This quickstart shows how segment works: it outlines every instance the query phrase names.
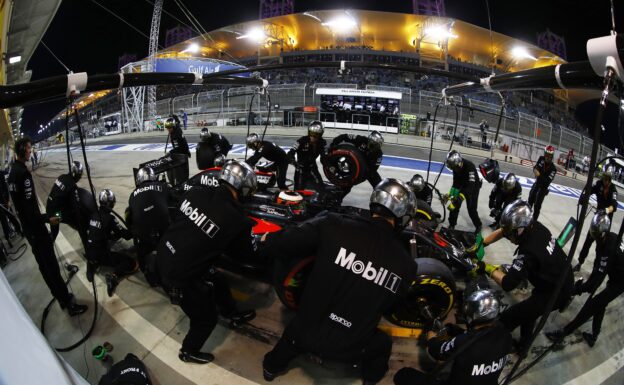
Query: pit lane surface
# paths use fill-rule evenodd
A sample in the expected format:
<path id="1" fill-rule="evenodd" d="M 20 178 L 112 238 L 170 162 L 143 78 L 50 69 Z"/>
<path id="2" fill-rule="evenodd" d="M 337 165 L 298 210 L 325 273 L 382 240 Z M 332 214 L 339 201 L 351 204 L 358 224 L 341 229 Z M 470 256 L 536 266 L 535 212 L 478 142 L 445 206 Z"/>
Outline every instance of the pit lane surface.
<path id="1" fill-rule="evenodd" d="M 116 296 L 107 299 L 103 283 L 99 283 L 100 299 L 104 310 L 92 338 L 93 344 L 106 340 L 114 344 L 119 360 L 127 352 L 132 351 L 145 361 L 162 384 L 219 383 L 262 383 L 261 370 L 261 358 L 275 343 L 285 323 L 291 316 L 276 299 L 271 287 L 232 275 L 236 298 L 242 301 L 241 307 L 255 307 L 259 314 L 250 327 L 234 330 L 222 322 L 207 342 L 205 349 L 214 352 L 217 358 L 214 364 L 199 366 L 182 364 L 177 358 L 177 349 L 188 328 L 188 320 L 178 308 L 170 305 L 163 293 L 149 288 L 140 273 L 121 282 Z M 517 383 L 522 384 L 564 383 L 574 380 L 612 358 L 624 347 L 624 339 L 618 322 L 624 315 L 621 299 L 617 299 L 608 310 L 598 344 L 592 351 L 581 342 L 580 331 L 569 338 L 564 352 L 553 352 Z M 162 155 L 154 152 L 124 152 L 90 151 L 88 154 L 96 189 L 109 188 L 114 189 L 118 199 L 117 211 L 122 213 L 133 186 L 131 167 Z M 279 384 L 332 384 L 336 383 L 353 384 L 360 383 L 355 372 L 340 366 L 329 365 L 322 367 L 312 363 L 301 357 L 295 361 L 288 374 L 275 380 Z M 556 234 L 560 232 L 569 216 L 574 213 L 576 201 L 552 194 L 546 198 L 540 220 Z M 40 200 L 45 198 L 56 177 L 65 171 L 66 161 L 63 152 L 48 152 L 45 165 L 34 172 Z M 390 371 L 382 383 L 389 384 L 395 371 L 404 366 L 417 366 L 422 352 L 412 339 L 395 338 Z M 57 245 L 63 257 L 84 266 L 83 258 L 73 250 L 80 242 L 76 232 L 62 225 L 62 236 Z M 92 374 L 103 371 L 98 362 L 85 362 L 80 349 L 63 355 L 84 376 L 88 367 L 91 372 L 90 382 L 97 383 Z M 510 262 L 514 249 L 508 242 L 502 241 L 487 248 L 486 258 L 495 263 Z M 552 315 L 547 330 L 562 326 L 576 314 L 583 302 L 577 299 L 565 313 Z M 344 203 L 366 207 L 370 189 L 370 185 L 364 184 L 355 187 Z M 66 326 L 58 309 L 49 322 L 51 330 L 66 330 L 72 341 L 79 326 L 74 322 Z M 386 144 L 385 154 L 416 157 L 415 152 L 427 155 L 425 150 Z M 616 364 L 607 369 L 590 375 L 589 381 L 576 383 L 601 383 L 622 365 Z M 412 170 L 383 166 L 380 170 L 382 176 L 410 178 Z M 491 185 L 484 184 L 479 199 L 481 219 L 487 224 L 487 199 Z M 79 298 L 86 300 L 88 296 L 87 284 L 82 273 L 79 282 L 74 282 L 74 288 Z M 472 226 L 463 208 L 457 228 L 470 230 Z M 545 338 L 540 335 L 531 354 L 538 354 L 547 344 Z M 64 332 L 50 337 L 54 344 L 62 345 L 68 337 Z M 447 192 L 451 179 L 448 175 L 440 178 L 439 189 Z M 511 303 L 528 295 L 528 292 L 515 292 L 506 302 Z M 587 276 L 592 264 L 593 250 L 584 267 L 583 275 Z M 530 169 L 516 166 L 518 174 L 529 176 Z M 109 144 L 129 143 L 128 138 L 112 139 Z M 285 145 L 291 145 L 293 138 L 283 138 L 276 142 Z M 434 153 L 434 160 L 443 160 L 444 152 Z M 242 143 L 242 137 L 231 136 L 232 143 Z M 621 223 L 622 215 L 618 212 L 614 223 Z M 118 248 L 129 249 L 130 243 L 121 243 Z M 12 271 L 14 279 L 23 268 Z M 501 171 L 513 171 L 504 164 Z M 87 188 L 86 180 L 81 180 L 80 185 Z M 80 153 L 74 152 L 75 159 L 81 159 Z M 192 135 L 187 137 L 192 144 L 195 139 Z M 136 142 L 145 143 L 150 142 L 144 138 Z M 191 160 L 191 174 L 196 170 Z M 528 197 L 528 190 L 523 190 L 523 197 Z"/>

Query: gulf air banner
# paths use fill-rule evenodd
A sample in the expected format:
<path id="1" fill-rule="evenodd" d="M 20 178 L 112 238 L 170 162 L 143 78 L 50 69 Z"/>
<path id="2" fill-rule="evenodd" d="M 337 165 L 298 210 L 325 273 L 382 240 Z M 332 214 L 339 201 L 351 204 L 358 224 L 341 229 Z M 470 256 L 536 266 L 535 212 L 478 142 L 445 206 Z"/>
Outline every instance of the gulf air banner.
<path id="1" fill-rule="evenodd" d="M 216 73 L 231 70 L 242 69 L 246 67 L 233 63 L 215 61 L 201 60 L 169 59 L 156 59 L 156 72 L 168 72 L 197 73 L 202 75 Z M 250 73 L 242 73 L 235 76 L 245 77 L 249 77 Z"/>

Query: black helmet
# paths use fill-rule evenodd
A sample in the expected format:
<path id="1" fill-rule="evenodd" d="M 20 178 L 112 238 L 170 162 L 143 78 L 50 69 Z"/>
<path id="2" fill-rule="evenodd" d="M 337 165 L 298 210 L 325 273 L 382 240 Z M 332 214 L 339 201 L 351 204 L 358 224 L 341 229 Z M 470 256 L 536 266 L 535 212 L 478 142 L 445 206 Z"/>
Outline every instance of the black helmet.
<path id="1" fill-rule="evenodd" d="M 253 133 L 248 135 L 246 139 L 246 143 L 249 148 L 257 150 L 260 146 L 261 142 L 260 138 L 257 134 Z"/>
<path id="2" fill-rule="evenodd" d="M 368 143 L 370 148 L 381 148 L 384 142 L 383 136 L 377 131 L 372 131 L 369 135 L 368 137 L 369 141 Z"/>
<path id="3" fill-rule="evenodd" d="M 77 161 L 73 161 L 71 168 L 71 174 L 74 180 L 75 181 L 76 181 L 80 180 L 81 176 L 82 176 L 84 167 L 83 166 L 81 162 Z"/>
<path id="4" fill-rule="evenodd" d="M 255 172 L 248 164 L 242 161 L 230 160 L 223 166 L 219 177 L 219 181 L 226 183 L 232 187 L 243 196 L 250 196 L 257 188 L 257 180 Z"/>
<path id="5" fill-rule="evenodd" d="M 416 199 L 412 191 L 407 184 L 397 179 L 391 178 L 386 178 L 379 183 L 374 189 L 369 201 L 371 212 L 382 214 L 389 212 L 397 219 L 402 219 L 407 216 L 411 217 L 416 210 Z"/>
<path id="6" fill-rule="evenodd" d="M 463 164 L 463 159 L 460 153 L 454 150 L 452 150 L 447 154 L 446 163 L 447 167 L 452 171 L 457 170 L 461 168 Z"/>
<path id="7" fill-rule="evenodd" d="M 212 134 L 211 133 L 208 129 L 208 128 L 205 127 L 201 129 L 200 134 L 200 139 L 201 141 L 205 141 L 209 140 Z"/>
<path id="8" fill-rule="evenodd" d="M 602 240 L 610 229 L 611 221 L 609 217 L 605 211 L 601 210 L 596 212 L 592 219 L 589 230 L 590 234 L 593 239 L 597 241 Z"/>
<path id="9" fill-rule="evenodd" d="M 498 317 L 500 310 L 500 302 L 496 295 L 489 289 L 478 290 L 470 294 L 464 301 L 462 308 L 463 313 L 468 325 L 474 325 L 474 324 L 490 322 L 494 320 Z"/>
<path id="10" fill-rule="evenodd" d="M 105 207 L 110 209 L 114 209 L 113 208 L 116 202 L 116 198 L 115 195 L 112 190 L 108 189 L 104 189 L 100 192 L 99 197 L 99 201 L 100 207 Z"/>
<path id="11" fill-rule="evenodd" d="M 516 175 L 512 173 L 508 173 L 503 179 L 502 188 L 505 192 L 511 192 L 515 188 L 517 181 Z"/>
<path id="12" fill-rule="evenodd" d="M 424 188 L 426 183 L 425 182 L 424 178 L 419 174 L 418 174 L 413 175 L 413 176 L 408 184 L 411 188 L 412 190 L 415 194 L 421 192 Z"/>
<path id="13" fill-rule="evenodd" d="M 141 167 L 137 172 L 136 177 L 136 181 L 137 185 L 139 185 L 145 182 L 149 181 L 153 181 L 157 180 L 157 176 L 153 169 L 150 167 Z"/>
<path id="14" fill-rule="evenodd" d="M 501 216 L 500 223 L 500 227 L 504 236 L 510 240 L 513 244 L 518 244 L 521 236 L 525 228 L 531 224 L 533 219 L 533 212 L 528 203 L 521 199 L 519 199 L 506 206 Z"/>
<path id="15" fill-rule="evenodd" d="M 308 135 L 310 136 L 319 137 L 319 138 L 323 136 L 324 132 L 324 130 L 323 126 L 321 122 L 317 120 L 316 120 L 312 122 L 311 122 L 308 127 Z"/>

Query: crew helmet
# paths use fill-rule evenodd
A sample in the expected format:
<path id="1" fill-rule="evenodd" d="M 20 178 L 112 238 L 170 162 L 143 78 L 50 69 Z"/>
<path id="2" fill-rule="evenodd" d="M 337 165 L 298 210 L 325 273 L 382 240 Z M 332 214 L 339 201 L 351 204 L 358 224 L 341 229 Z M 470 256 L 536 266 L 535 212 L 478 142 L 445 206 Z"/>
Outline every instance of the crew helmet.
<path id="1" fill-rule="evenodd" d="M 214 166 L 217 167 L 221 167 L 225 164 L 226 160 L 225 156 L 223 154 L 219 154 L 215 156 L 214 161 Z"/>
<path id="2" fill-rule="evenodd" d="M 498 317 L 500 310 L 500 301 L 492 290 L 486 289 L 473 292 L 465 299 L 462 308 L 463 313 L 468 325 L 470 325 L 489 322 L 494 320 Z"/>
<path id="3" fill-rule="evenodd" d="M 602 178 L 604 179 L 607 178 L 610 180 L 612 180 L 613 176 L 615 173 L 615 167 L 612 165 L 605 165 L 603 168 L 602 174 Z"/>
<path id="4" fill-rule="evenodd" d="M 550 145 L 547 145 L 545 148 L 544 152 L 544 156 L 546 160 L 552 160 L 554 156 L 555 149 L 554 146 Z"/>
<path id="5" fill-rule="evenodd" d="M 452 150 L 447 154 L 446 163 L 447 167 L 451 170 L 453 171 L 457 170 L 461 168 L 463 164 L 463 159 L 460 153 L 454 150 Z"/>
<path id="6" fill-rule="evenodd" d="M 219 181 L 226 183 L 235 189 L 243 196 L 250 196 L 257 188 L 257 179 L 254 170 L 246 163 L 242 161 L 230 160 L 223 166 L 219 177 Z"/>
<path id="7" fill-rule="evenodd" d="M 424 188 L 426 183 L 425 182 L 424 178 L 419 174 L 418 174 L 413 175 L 413 176 L 408 184 L 412 190 L 415 194 L 421 192 Z"/>
<path id="8" fill-rule="evenodd" d="M 531 224 L 533 220 L 533 211 L 527 202 L 521 199 L 518 199 L 506 206 L 501 216 L 500 223 L 500 227 L 505 237 L 509 239 L 513 243 L 518 244 L 521 236 L 525 228 Z"/>
<path id="9" fill-rule="evenodd" d="M 99 201 L 100 207 L 105 207 L 111 209 L 113 208 L 116 202 L 116 198 L 114 193 L 112 190 L 108 189 L 103 189 L 99 194 Z"/>
<path id="10" fill-rule="evenodd" d="M 369 147 L 374 148 L 381 148 L 384 142 L 383 136 L 379 132 L 375 130 L 370 133 L 368 137 L 369 143 Z"/>
<path id="11" fill-rule="evenodd" d="M 166 119 L 164 125 L 166 129 L 175 129 L 176 127 L 176 123 L 174 118 L 170 117 Z"/>
<path id="12" fill-rule="evenodd" d="M 503 179 L 502 188 L 505 192 L 511 192 L 516 187 L 517 181 L 516 175 L 512 173 L 508 173 Z"/>
<path id="13" fill-rule="evenodd" d="M 311 122 L 308 127 L 308 135 L 310 136 L 319 137 L 319 138 L 323 136 L 324 132 L 324 128 L 321 122 L 317 120 Z"/>
<path id="14" fill-rule="evenodd" d="M 201 141 L 205 141 L 209 140 L 212 134 L 211 133 L 208 129 L 208 128 L 205 127 L 201 129 L 200 134 L 200 139 Z"/>
<path id="15" fill-rule="evenodd" d="M 611 221 L 608 215 L 605 211 L 601 210 L 601 211 L 596 212 L 592 219 L 589 230 L 590 234 L 593 239 L 597 241 L 603 239 L 605 235 L 610 231 Z"/>
<path id="16" fill-rule="evenodd" d="M 137 185 L 139 185 L 145 182 L 150 181 L 155 181 L 157 180 L 157 176 L 153 169 L 150 167 L 141 167 L 137 172 L 136 177 L 136 181 Z"/>
<path id="17" fill-rule="evenodd" d="M 246 139 L 246 143 L 248 147 L 254 149 L 258 149 L 260 145 L 261 141 L 259 136 L 257 134 L 253 133 L 248 135 Z"/>
<path id="18" fill-rule="evenodd" d="M 71 168 L 71 174 L 74 180 L 76 181 L 80 180 L 81 177 L 83 173 L 84 168 L 81 162 L 77 161 L 73 161 Z"/>
<path id="19" fill-rule="evenodd" d="M 411 216 L 416 210 L 416 199 L 414 194 L 408 185 L 402 181 L 392 178 L 386 178 L 376 185 L 370 197 L 370 206 L 371 212 L 375 212 L 379 214 L 383 214 L 388 211 L 395 217 L 400 219 L 406 216 Z"/>

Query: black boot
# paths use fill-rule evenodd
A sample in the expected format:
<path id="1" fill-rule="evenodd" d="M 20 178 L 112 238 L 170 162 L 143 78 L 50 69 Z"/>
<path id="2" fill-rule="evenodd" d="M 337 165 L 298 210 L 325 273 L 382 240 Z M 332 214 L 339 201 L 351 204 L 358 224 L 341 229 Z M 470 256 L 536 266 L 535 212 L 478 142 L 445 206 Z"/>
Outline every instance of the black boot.
<path id="1" fill-rule="evenodd" d="M 76 303 L 73 294 L 70 294 L 70 296 L 68 302 L 64 304 L 60 304 L 60 305 L 62 309 L 66 309 L 69 315 L 73 317 L 74 316 L 79 315 L 83 313 L 88 309 L 88 305 L 81 305 Z"/>
<path id="2" fill-rule="evenodd" d="M 279 373 L 273 373 L 268 370 L 265 368 L 263 368 L 263 377 L 265 381 L 270 382 L 272 381 L 280 375 Z"/>
<path id="3" fill-rule="evenodd" d="M 115 290 L 119 283 L 119 281 L 116 275 L 112 274 L 106 274 L 105 279 L 106 280 L 107 292 L 108 296 L 110 297 L 114 294 Z"/>
<path id="4" fill-rule="evenodd" d="M 544 333 L 547 338 L 552 342 L 555 343 L 559 343 L 563 341 L 565 339 L 566 335 L 564 331 L 562 330 L 553 330 L 555 331 L 546 332 Z"/>
<path id="5" fill-rule="evenodd" d="M 181 361 L 189 363 L 204 364 L 211 363 L 214 359 L 214 355 L 210 353 L 204 352 L 191 352 L 181 349 L 178 356 Z"/>
<path id="6" fill-rule="evenodd" d="M 256 312 L 252 309 L 250 310 L 238 311 L 231 314 L 227 317 L 231 322 L 233 326 L 239 326 L 252 320 L 256 317 Z"/>
<path id="7" fill-rule="evenodd" d="M 593 334 L 585 332 L 582 333 L 583 338 L 589 346 L 590 348 L 594 346 L 596 342 L 597 338 L 598 337 L 593 335 Z"/>

